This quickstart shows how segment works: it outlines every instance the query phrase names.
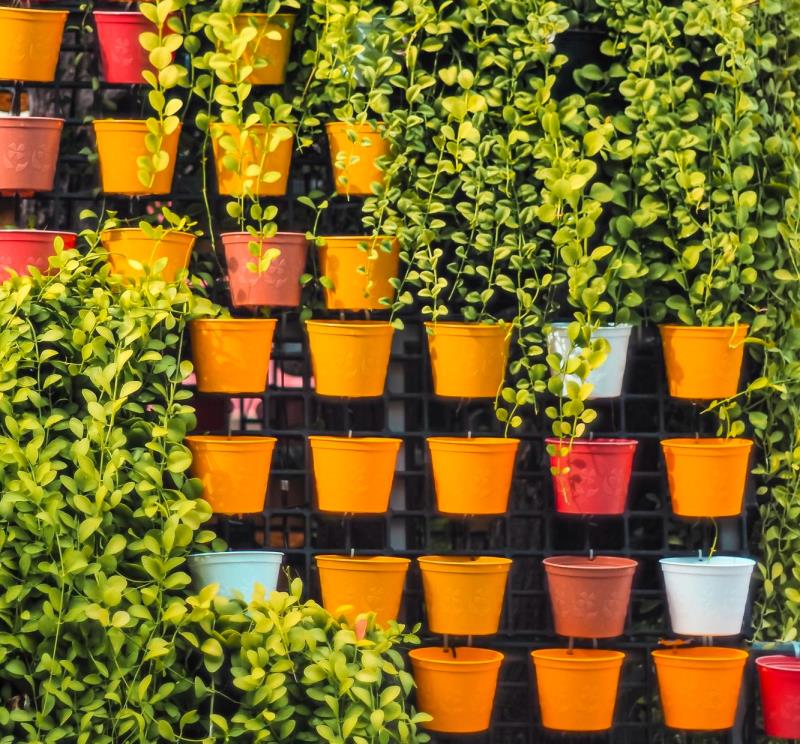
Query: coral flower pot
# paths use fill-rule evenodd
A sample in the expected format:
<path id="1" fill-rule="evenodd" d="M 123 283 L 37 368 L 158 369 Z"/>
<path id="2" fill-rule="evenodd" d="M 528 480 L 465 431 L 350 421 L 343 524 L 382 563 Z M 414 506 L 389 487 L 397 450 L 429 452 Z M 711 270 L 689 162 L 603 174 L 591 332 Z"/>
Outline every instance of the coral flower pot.
<path id="1" fill-rule="evenodd" d="M 693 731 L 725 730 L 732 727 L 735 721 L 744 669 L 748 654 L 743 650 L 719 647 L 693 647 L 653 651 L 665 724 L 672 728 Z"/>
<path id="2" fill-rule="evenodd" d="M 168 154 L 169 163 L 166 169 L 155 174 L 150 185 L 143 184 L 138 177 L 139 170 L 137 159 L 142 156 L 151 157 L 144 142 L 148 131 L 146 120 L 126 120 L 105 119 L 93 121 L 99 159 L 102 190 L 106 193 L 132 196 L 158 194 L 166 194 L 171 192 L 181 128 L 180 124 L 175 132 L 163 138 L 161 149 Z"/>
<path id="3" fill-rule="evenodd" d="M 609 638 L 621 635 L 624 631 L 634 573 L 638 564 L 635 560 L 609 556 L 598 556 L 592 559 L 578 556 L 558 556 L 544 559 L 543 563 L 546 571 L 556 633 L 566 637 L 593 638 Z"/>
<path id="4" fill-rule="evenodd" d="M 684 517 L 715 517 L 736 516 L 741 513 L 748 472 L 750 454 L 753 444 L 751 440 L 739 438 L 677 438 L 662 440 L 662 443 L 673 510 L 676 515 Z"/>
<path id="5" fill-rule="evenodd" d="M 530 653 L 535 668 L 539 701 L 543 726 L 548 729 L 575 732 L 596 732 L 608 730 L 612 726 L 620 676 L 625 654 L 619 651 L 591 649 L 542 649 Z"/>
<path id="6" fill-rule="evenodd" d="M 203 482 L 203 497 L 217 514 L 242 514 L 263 512 L 267 490 L 274 446 L 277 440 L 273 437 L 245 436 L 230 437 L 207 435 L 191 435 L 186 438 L 186 443 L 193 455 L 192 474 Z"/>
<path id="7" fill-rule="evenodd" d="M 299 307 L 301 300 L 301 278 L 306 266 L 308 242 L 303 233 L 277 233 L 270 238 L 256 239 L 246 232 L 224 233 L 221 237 L 225 255 L 231 299 L 234 307 L 266 306 L 271 307 Z M 265 271 L 253 270 L 247 264 L 258 266 L 258 257 L 273 248 L 281 251 Z M 251 242 L 257 246 L 255 254 L 251 253 L 250 246 Z"/>
<path id="8" fill-rule="evenodd" d="M 755 662 L 759 675 L 765 734 L 769 737 L 788 739 L 800 739 L 800 659 L 788 656 L 771 655 L 757 658 Z"/>
<path id="9" fill-rule="evenodd" d="M 429 437 L 427 441 L 430 451 L 438 511 L 443 513 L 465 515 L 502 514 L 507 511 L 514 466 L 519 440 L 512 438 L 481 437 L 475 438 L 443 437 Z"/>
<path id="10" fill-rule="evenodd" d="M 2 7 L 0 11 L 0 48 L 3 52 L 0 56 L 0 80 L 50 82 L 54 80 L 64 28 L 68 14 L 67 10 L 35 10 L 24 8 Z"/>
<path id="11" fill-rule="evenodd" d="M 37 117 L 2 117 L 0 121 L 0 193 L 7 195 L 19 194 L 25 196 L 38 192 L 52 191 L 53 187 L 60 146 L 61 131 L 64 123 L 62 119 Z"/>
<path id="12" fill-rule="evenodd" d="M 560 513 L 588 515 L 622 515 L 626 508 L 634 455 L 637 447 L 637 441 L 629 439 L 603 439 L 563 441 L 549 437 L 545 442 L 555 448 L 555 453 L 550 456 L 550 466 L 556 471 L 553 475 L 556 511 Z"/>
<path id="13" fill-rule="evenodd" d="M 255 67 L 246 81 L 254 85 L 280 85 L 285 82 L 286 70 L 291 47 L 295 16 L 291 14 L 276 14 L 271 16 L 264 13 L 240 13 L 235 17 L 234 24 L 238 33 L 249 26 L 256 30 L 256 36 L 247 46 L 242 57 L 243 63 Z"/>
<path id="14" fill-rule="evenodd" d="M 504 658 L 503 654 L 497 651 L 473 647 L 459 647 L 453 648 L 430 647 L 412 649 L 409 654 L 417 687 L 417 709 L 431 715 L 434 720 L 421 724 L 425 728 L 435 732 L 459 734 L 474 733 L 486 731 L 490 725 L 500 667 Z"/>
<path id="15" fill-rule="evenodd" d="M 306 322 L 316 391 L 317 395 L 337 397 L 375 397 L 383 394 L 391 350 L 393 329 L 390 323 L 374 321 L 310 321 Z"/>
<path id="16" fill-rule="evenodd" d="M 273 337 L 277 320 L 256 318 L 216 318 L 193 320 L 189 324 L 192 354 L 197 380 L 197 391 L 205 393 L 263 393 L 266 387 Z"/>
<path id="17" fill-rule="evenodd" d="M 325 512 L 356 514 L 382 514 L 388 510 L 398 452 L 402 443 L 402 439 L 373 437 L 356 438 L 350 437 L 310 436 L 309 441 L 312 454 L 315 483 L 319 510 Z"/>
<path id="18" fill-rule="evenodd" d="M 469 398 L 493 398 L 498 394 L 504 380 L 510 337 L 510 329 L 500 325 L 478 324 L 451 322 L 426 322 L 425 326 L 428 333 L 428 344 L 431 362 L 435 394 L 444 397 Z"/>
<path id="19" fill-rule="evenodd" d="M 54 243 L 56 237 L 62 237 L 65 249 L 74 248 L 77 242 L 77 234 L 57 231 L 27 230 L 0 230 L 0 280 L 4 280 L 11 276 L 12 272 L 19 275 L 29 275 L 30 266 L 45 274 L 49 269 L 49 258 L 55 254 Z"/>
<path id="20" fill-rule="evenodd" d="M 280 569 L 284 555 L 280 552 L 260 551 L 232 551 L 232 552 L 192 554 L 188 558 L 189 568 L 194 580 L 195 587 L 199 591 L 206 586 L 213 584 L 219 584 L 219 596 L 234 597 L 237 593 L 243 595 L 244 600 L 248 603 L 252 601 L 257 591 L 257 585 L 263 588 L 265 598 L 269 599 L 270 594 L 277 589 Z"/>
<path id="21" fill-rule="evenodd" d="M 406 574 L 410 561 L 406 558 L 387 556 L 354 557 L 330 555 L 320 555 L 315 558 L 319 574 L 323 606 L 331 613 L 345 616 L 351 625 L 360 614 L 375 612 L 376 622 L 382 625 L 398 617 Z"/>
<path id="22" fill-rule="evenodd" d="M 371 196 L 373 183 L 382 184 L 384 179 L 383 172 L 375 162 L 389 154 L 389 145 L 375 125 L 369 123 L 363 124 L 350 124 L 342 122 L 326 123 L 326 129 L 335 187 L 337 194 L 347 196 Z"/>
<path id="23" fill-rule="evenodd" d="M 161 277 L 164 281 L 173 282 L 179 273 L 188 268 L 190 257 L 196 238 L 194 234 L 170 230 L 165 232 L 160 238 L 150 238 L 141 228 L 115 228 L 100 234 L 104 248 L 108 251 L 112 272 L 128 279 L 140 278 L 145 275 L 145 270 L 166 257 L 166 264 L 161 271 Z M 143 268 L 132 265 L 131 261 L 138 262 Z"/>
<path id="24" fill-rule="evenodd" d="M 142 33 L 156 31 L 155 26 L 138 11 L 123 12 L 109 11 L 95 11 L 93 14 L 96 27 L 103 77 L 107 83 L 129 85 L 145 83 L 141 72 L 154 69 L 149 62 L 148 53 L 140 44 L 139 38 Z"/>
<path id="25" fill-rule="evenodd" d="M 700 400 L 722 399 L 735 395 L 738 390 L 744 351 L 744 341 L 749 330 L 749 325 L 718 327 L 698 327 L 675 325 L 661 325 L 660 330 L 670 395 L 677 398 Z"/>
<path id="26" fill-rule="evenodd" d="M 463 556 L 425 556 L 417 559 L 421 570 L 429 630 L 437 634 L 468 635 L 489 635 L 498 632 L 508 575 L 512 561 L 506 558 L 485 556 L 467 557 Z"/>
<path id="27" fill-rule="evenodd" d="M 318 248 L 321 274 L 331 280 L 333 288 L 324 290 L 326 309 L 347 310 L 373 310 L 386 309 L 387 305 L 381 304 L 381 299 L 393 300 L 395 292 L 389 281 L 397 276 L 399 268 L 399 243 L 396 238 L 384 236 L 364 237 L 337 236 L 320 238 L 324 242 Z"/>

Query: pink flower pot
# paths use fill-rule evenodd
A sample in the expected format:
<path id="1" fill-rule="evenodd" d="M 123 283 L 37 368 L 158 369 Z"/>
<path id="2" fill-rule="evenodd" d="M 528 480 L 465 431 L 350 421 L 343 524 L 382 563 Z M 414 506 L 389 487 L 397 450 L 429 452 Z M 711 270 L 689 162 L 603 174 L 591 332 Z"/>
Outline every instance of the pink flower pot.
<path id="1" fill-rule="evenodd" d="M 54 239 L 59 236 L 63 239 L 65 248 L 74 248 L 77 241 L 77 234 L 67 232 L 36 230 L 0 230 L 0 280 L 4 280 L 14 273 L 21 275 L 29 275 L 29 267 L 34 267 L 44 274 L 49 268 L 48 258 L 54 254 Z"/>
<path id="2" fill-rule="evenodd" d="M 138 11 L 125 12 L 103 11 L 95 11 L 93 15 L 95 20 L 102 67 L 103 77 L 106 82 L 117 84 L 143 84 L 142 71 L 152 69 L 148 58 L 148 54 L 142 47 L 138 39 L 141 33 L 155 31 L 155 27 Z"/>
<path id="3" fill-rule="evenodd" d="M 64 123 L 62 119 L 35 117 L 0 117 L 0 193 L 7 195 L 19 194 L 24 197 L 37 192 L 52 191 L 60 145 L 60 136 Z"/>

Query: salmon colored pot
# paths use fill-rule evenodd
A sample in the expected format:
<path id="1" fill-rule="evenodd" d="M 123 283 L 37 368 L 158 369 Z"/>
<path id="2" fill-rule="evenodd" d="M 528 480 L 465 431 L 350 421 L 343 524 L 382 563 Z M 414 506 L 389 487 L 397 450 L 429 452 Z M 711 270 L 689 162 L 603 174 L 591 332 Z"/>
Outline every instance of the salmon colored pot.
<path id="1" fill-rule="evenodd" d="M 257 239 L 245 232 L 223 233 L 221 237 L 225 254 L 231 299 L 234 307 L 256 306 L 279 307 L 299 307 L 301 300 L 301 277 L 305 271 L 308 248 L 308 241 L 303 233 L 277 233 L 269 238 Z M 248 269 L 248 264 L 258 265 L 258 258 L 274 247 L 281 253 L 272 260 L 266 271 Z M 250 244 L 254 244 L 255 255 L 250 249 Z"/>
<path id="2" fill-rule="evenodd" d="M 736 516 L 741 513 L 751 450 L 753 444 L 751 440 L 739 438 L 677 438 L 662 440 L 661 444 L 663 449 L 673 510 L 676 515 L 684 517 L 715 517 Z"/>
<path id="3" fill-rule="evenodd" d="M 161 277 L 164 281 L 173 282 L 179 273 L 188 268 L 191 252 L 196 238 L 194 234 L 171 230 L 165 232 L 160 238 L 150 238 L 141 228 L 115 228 L 101 233 L 101 240 L 104 248 L 108 251 L 112 272 L 129 279 L 142 278 L 146 271 L 131 264 L 132 260 L 146 269 L 153 266 L 159 260 L 166 258 L 166 264 L 161 271 Z"/>
<path id="4" fill-rule="evenodd" d="M 738 392 L 744 349 L 744 341 L 749 330 L 749 325 L 717 327 L 697 327 L 677 325 L 661 325 L 660 330 L 670 395 L 677 398 L 700 400 L 723 399 L 734 395 Z"/>
<path id="5" fill-rule="evenodd" d="M 68 13 L 66 10 L 34 10 L 26 8 L 2 7 L 0 11 L 0 48 L 3 52 L 0 56 L 0 79 L 18 81 L 53 82 L 55 75 L 63 33 Z"/>
<path id="6" fill-rule="evenodd" d="M 332 289 L 325 288 L 325 303 L 327 309 L 346 310 L 372 310 L 387 309 L 387 305 L 381 303 L 381 299 L 386 299 L 390 302 L 394 300 L 395 291 L 390 282 L 397 276 L 399 269 L 399 243 L 396 238 L 385 236 L 364 237 L 338 236 L 321 237 L 322 243 L 318 249 L 321 274 L 329 279 L 333 285 Z"/>
<path id="7" fill-rule="evenodd" d="M 608 730 L 612 727 L 622 665 L 626 655 L 620 651 L 592 649 L 543 649 L 531 652 L 536 675 L 539 702 L 543 726 L 548 729 L 575 732 L 596 732 Z"/>
<path id="8" fill-rule="evenodd" d="M 744 669 L 748 654 L 743 650 L 719 647 L 692 647 L 653 651 L 652 655 L 655 663 L 665 724 L 672 728 L 693 731 L 711 731 L 731 728 L 735 721 Z"/>
<path id="9" fill-rule="evenodd" d="M 440 647 L 414 648 L 409 654 L 417 687 L 417 709 L 432 716 L 432 721 L 421 724 L 424 728 L 436 732 L 462 734 L 486 731 L 490 725 L 500 667 L 504 658 L 503 654 L 494 650 L 471 647 L 444 648 Z"/>
<path id="10" fill-rule="evenodd" d="M 103 78 L 107 83 L 129 85 L 145 83 L 141 72 L 155 69 L 149 64 L 148 53 L 141 45 L 138 37 L 144 32 L 156 32 L 156 26 L 138 11 L 94 11 L 93 15 L 96 27 Z"/>
<path id="11" fill-rule="evenodd" d="M 68 232 L 35 230 L 0 230 L 0 280 L 4 280 L 12 276 L 12 272 L 19 275 L 29 275 L 31 266 L 43 274 L 49 271 L 49 258 L 55 254 L 54 243 L 56 237 L 61 237 L 66 249 L 75 248 L 77 241 L 77 234 Z"/>
<path id="12" fill-rule="evenodd" d="M 425 326 L 428 333 L 428 344 L 431 361 L 435 394 L 444 397 L 469 398 L 494 398 L 499 392 L 504 380 L 510 337 L 510 328 L 498 325 L 451 322 L 426 322 Z"/>
<path id="13" fill-rule="evenodd" d="M 19 194 L 24 197 L 37 192 L 53 191 L 53 187 L 60 146 L 60 137 L 64 123 L 62 119 L 37 117 L 1 117 L 0 122 L 0 193 L 7 195 Z"/>
<path id="14" fill-rule="evenodd" d="M 777 655 L 758 657 L 755 663 L 759 675 L 765 734 L 770 737 L 789 739 L 800 739 L 800 658 Z"/>
<path id="15" fill-rule="evenodd" d="M 229 124 L 215 123 L 211 125 L 212 146 L 219 194 L 236 197 L 251 195 L 262 197 L 278 197 L 286 194 L 294 140 L 293 135 L 279 141 L 275 138 L 279 130 L 290 130 L 289 125 L 275 124 L 268 126 L 258 124 L 248 129 L 243 142 L 239 128 Z M 229 138 L 228 143 L 233 145 L 233 151 L 228 154 L 223 144 L 224 138 Z M 255 165 L 258 171 L 256 176 L 247 175 L 248 169 Z M 276 180 L 264 181 L 269 173 L 278 173 Z"/>
<path id="16" fill-rule="evenodd" d="M 484 437 L 471 438 L 449 437 L 429 437 L 427 441 L 430 451 L 438 511 L 446 514 L 473 515 L 506 513 L 519 440 L 514 438 Z"/>
<path id="17" fill-rule="evenodd" d="M 388 510 L 398 452 L 402 443 L 402 439 L 374 437 L 352 437 L 310 436 L 309 441 L 313 458 L 313 467 L 319 511 L 352 514 L 382 514 Z"/>
<path id="18" fill-rule="evenodd" d="M 637 445 L 636 440 L 626 439 L 599 438 L 591 440 L 561 440 L 549 437 L 545 442 L 556 449 L 550 457 L 551 469 L 555 470 L 552 477 L 557 512 L 571 514 L 604 515 L 619 515 L 625 512 L 634 456 Z"/>
<path id="19" fill-rule="evenodd" d="M 384 556 L 353 557 L 332 555 L 320 555 L 315 558 L 319 574 L 323 607 L 336 616 L 344 615 L 352 625 L 360 614 L 376 612 L 375 622 L 381 625 L 398 618 L 406 574 L 410 562 L 407 558 Z"/>
<path id="20" fill-rule="evenodd" d="M 391 350 L 393 329 L 390 323 L 374 321 L 310 321 L 306 322 L 316 392 L 318 395 L 337 397 L 376 397 L 383 394 Z"/>
<path id="21" fill-rule="evenodd" d="M 377 160 L 389 154 L 389 144 L 374 124 L 352 124 L 341 122 L 326 123 L 326 129 L 336 194 L 347 196 L 367 196 L 372 194 L 372 184 L 383 184 L 384 178 L 383 170 L 377 165 Z"/>
<path id="22" fill-rule="evenodd" d="M 141 195 L 166 194 L 171 192 L 181 128 L 180 124 L 174 133 L 163 137 L 161 149 L 168 154 L 169 162 L 167 168 L 155 174 L 150 185 L 143 184 L 139 178 L 138 158 L 151 156 L 146 147 L 145 139 L 148 133 L 147 122 L 143 120 L 127 120 L 106 119 L 93 121 L 99 159 L 102 190 L 106 193 L 133 196 Z"/>
<path id="23" fill-rule="evenodd" d="M 458 635 L 490 635 L 498 632 L 508 575 L 512 561 L 506 558 L 485 556 L 474 557 L 441 555 L 420 557 L 418 560 L 422 576 L 428 627 L 432 633 Z"/>
<path id="24" fill-rule="evenodd" d="M 598 556 L 593 558 L 577 556 L 554 556 L 542 560 L 546 571 L 556 633 L 566 637 L 591 638 L 612 638 L 623 634 L 629 603 L 633 577 L 638 563 L 634 560 L 620 557 Z"/>
<path id="25" fill-rule="evenodd" d="M 277 320 L 258 318 L 216 318 L 193 320 L 189 324 L 192 354 L 197 380 L 197 391 L 205 393 L 262 393 L 266 389 L 273 337 Z"/>
<path id="26" fill-rule="evenodd" d="M 274 447 L 277 440 L 272 437 L 250 436 L 237 436 L 233 437 L 206 435 L 190 435 L 184 440 L 193 454 L 192 475 L 203 482 L 203 497 L 211 506 L 215 514 L 234 514 L 263 513 Z"/>
<path id="27" fill-rule="evenodd" d="M 234 23 L 237 33 L 250 26 L 256 30 L 255 38 L 246 46 L 242 59 L 242 63 L 253 66 L 253 71 L 246 81 L 254 85 L 282 85 L 285 81 L 287 64 L 290 52 L 295 16 L 290 14 L 276 14 L 271 16 L 264 13 L 241 13 L 235 16 Z"/>

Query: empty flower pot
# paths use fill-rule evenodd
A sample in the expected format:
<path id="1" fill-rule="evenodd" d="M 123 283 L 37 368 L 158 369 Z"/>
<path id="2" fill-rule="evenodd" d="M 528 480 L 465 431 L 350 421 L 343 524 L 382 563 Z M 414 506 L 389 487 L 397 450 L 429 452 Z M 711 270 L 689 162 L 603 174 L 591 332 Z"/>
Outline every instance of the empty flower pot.
<path id="1" fill-rule="evenodd" d="M 765 734 L 769 737 L 788 739 L 800 739 L 800 658 L 780 655 L 758 657 L 755 662 L 759 677 Z"/>
<path id="2" fill-rule="evenodd" d="M 148 53 L 140 44 L 139 38 L 142 33 L 148 32 L 155 33 L 157 28 L 139 11 L 94 11 L 93 15 L 96 27 L 103 79 L 108 83 L 129 85 L 145 83 L 141 72 L 154 69 L 149 62 Z"/>
<path id="3" fill-rule="evenodd" d="M 670 618 L 673 632 L 680 635 L 705 636 L 734 636 L 741 632 L 755 561 L 749 558 L 730 556 L 714 556 L 710 558 L 686 557 L 676 557 L 662 558 L 660 562 L 664 578 Z"/>
<path id="4" fill-rule="evenodd" d="M 342 397 L 375 397 L 383 394 L 391 351 L 393 329 L 390 323 L 374 321 L 320 321 L 306 322 L 316 393 L 323 396 Z"/>
<path id="5" fill-rule="evenodd" d="M 305 271 L 308 248 L 308 241 L 303 233 L 277 233 L 269 238 L 256 238 L 245 232 L 223 233 L 221 237 L 225 255 L 231 300 L 234 307 L 264 306 L 269 307 L 299 307 L 301 300 L 301 277 Z M 259 270 L 259 259 L 273 249 L 278 250 L 279 254 L 273 258 L 266 270 Z"/>
<path id="6" fill-rule="evenodd" d="M 673 513 L 683 517 L 715 517 L 736 516 L 741 513 L 753 441 L 740 438 L 677 438 L 662 440 L 661 444 L 665 460 Z"/>
<path id="7" fill-rule="evenodd" d="M 188 559 L 189 568 L 198 591 L 204 587 L 213 584 L 219 584 L 219 596 L 232 598 L 240 593 L 248 604 L 252 601 L 257 592 L 257 586 L 263 587 L 264 598 L 269 599 L 270 594 L 276 591 L 283 554 L 279 552 L 255 551 L 236 551 L 217 553 L 202 553 L 190 555 Z"/>
<path id="8" fill-rule="evenodd" d="M 263 513 L 274 447 L 277 440 L 273 437 L 251 436 L 238 436 L 232 437 L 208 435 L 191 435 L 186 438 L 186 443 L 193 455 L 192 476 L 201 479 L 203 486 L 203 497 L 211 506 L 214 513 L 221 514 Z"/>
<path id="9" fill-rule="evenodd" d="M 467 635 L 489 635 L 498 632 L 508 575 L 512 561 L 506 558 L 489 556 L 459 556 L 442 555 L 420 557 L 418 560 L 422 576 L 428 627 L 431 632 L 438 634 Z"/>
<path id="10" fill-rule="evenodd" d="M 374 310 L 385 309 L 389 306 L 381 303 L 382 298 L 393 302 L 395 292 L 390 281 L 397 276 L 399 268 L 399 243 L 396 238 L 385 236 L 362 237 L 354 236 L 331 236 L 321 238 L 322 243 L 318 248 L 320 271 L 333 285 L 324 290 L 326 309 L 345 310 Z"/>
<path id="11" fill-rule="evenodd" d="M 598 556 L 593 558 L 577 556 L 556 556 L 545 558 L 543 562 L 546 571 L 556 633 L 568 637 L 591 638 L 612 638 L 623 634 L 629 605 L 632 581 L 638 563 L 634 560 L 620 557 Z"/>
<path id="12" fill-rule="evenodd" d="M 48 82 L 54 81 L 63 33 L 68 14 L 67 10 L 36 10 L 18 7 L 1 7 L 0 12 L 0 75 L 1 80 Z"/>
<path id="13" fill-rule="evenodd" d="M 374 437 L 352 437 L 310 436 L 309 441 L 313 459 L 313 467 L 319 511 L 352 514 L 382 514 L 388 510 L 398 451 L 402 443 L 402 439 Z"/>
<path id="14" fill-rule="evenodd" d="M 490 725 L 500 667 L 504 658 L 503 654 L 494 650 L 471 647 L 444 648 L 440 647 L 415 648 L 409 652 L 414 677 L 417 684 L 417 708 L 433 717 L 431 721 L 423 723 L 423 727 L 431 731 L 452 734 L 478 733 L 487 730 Z"/>
<path id="15" fill-rule="evenodd" d="M 197 380 L 197 391 L 205 393 L 262 393 L 266 389 L 273 337 L 277 319 L 249 318 L 215 318 L 193 320 L 189 324 L 192 354 Z"/>
<path id="16" fill-rule="evenodd" d="M 18 194 L 22 196 L 28 196 L 38 192 L 52 191 L 53 187 L 60 146 L 61 131 L 64 123 L 62 119 L 37 117 L 13 117 L 0 117 L 0 193 L 6 195 Z"/>
<path id="17" fill-rule="evenodd" d="M 255 36 L 246 46 L 241 59 L 244 64 L 252 66 L 253 70 L 246 80 L 252 85 L 280 85 L 285 82 L 286 70 L 291 47 L 295 16 L 291 14 L 239 13 L 234 17 L 234 26 L 238 33 L 249 27 L 255 29 Z"/>
<path id="18" fill-rule="evenodd" d="M 77 234 L 57 231 L 33 230 L 0 230 L 0 280 L 4 280 L 14 273 L 20 275 L 29 275 L 31 266 L 43 274 L 49 270 L 49 258 L 55 254 L 54 242 L 57 237 L 61 237 L 67 249 L 75 247 L 77 240 Z"/>
<path id="19" fill-rule="evenodd" d="M 533 651 L 531 655 L 536 674 L 536 682 L 543 726 L 548 729 L 572 732 L 597 732 L 607 730 L 612 727 L 622 665 L 626 655 L 620 651 L 576 648 L 572 650 L 564 649 L 545 649 Z"/>
<path id="20" fill-rule="evenodd" d="M 428 344 L 432 368 L 434 391 L 439 396 L 461 398 L 494 398 L 500 391 L 505 375 L 511 329 L 505 326 L 476 323 L 444 322 L 425 322 L 428 335 Z"/>
<path id="21" fill-rule="evenodd" d="M 652 654 L 655 663 L 665 724 L 672 728 L 693 731 L 711 731 L 731 728 L 735 721 L 744 669 L 748 654 L 743 650 L 719 647 L 693 647 L 654 650 Z"/>
<path id="22" fill-rule="evenodd" d="M 545 442 L 554 449 L 554 454 L 550 455 L 553 485 L 555 495 L 556 511 L 560 513 L 590 515 L 622 515 L 626 508 L 634 455 L 637 447 L 637 440 L 625 439 L 599 438 L 590 440 L 561 440 L 550 438 Z"/>
<path id="23" fill-rule="evenodd" d="M 372 194 L 372 185 L 376 183 L 381 184 L 384 178 L 382 169 L 377 164 L 378 159 L 389 155 L 389 145 L 376 124 L 366 123 L 360 124 L 341 122 L 326 123 L 326 129 L 332 168 L 334 183 L 337 194 L 347 196 L 367 196 Z"/>
<path id="24" fill-rule="evenodd" d="M 154 269 L 156 263 L 164 259 L 167 261 L 160 270 L 160 278 L 167 282 L 173 282 L 180 272 L 187 269 L 196 238 L 194 234 L 172 230 L 167 230 L 153 238 L 140 228 L 114 228 L 101 233 L 102 246 L 107 250 L 112 272 L 128 279 L 136 279 L 145 276 L 147 272 Z"/>
<path id="25" fill-rule="evenodd" d="M 405 558 L 389 556 L 354 556 L 320 555 L 315 558 L 319 574 L 323 607 L 337 616 L 344 615 L 349 623 L 353 624 L 358 616 L 367 613 L 376 613 L 375 621 L 381 626 L 398 617 L 406 575 L 410 561 Z"/>
<path id="26" fill-rule="evenodd" d="M 735 395 L 738 390 L 744 351 L 744 341 L 749 330 L 749 325 L 714 327 L 697 327 L 677 325 L 661 325 L 660 330 L 670 395 L 677 398 L 699 400 L 721 399 Z"/>
<path id="27" fill-rule="evenodd" d="M 430 451 L 438 511 L 443 513 L 465 515 L 502 514 L 507 511 L 509 497 L 519 440 L 512 438 L 486 437 L 467 438 L 455 437 L 429 437 L 427 441 Z"/>

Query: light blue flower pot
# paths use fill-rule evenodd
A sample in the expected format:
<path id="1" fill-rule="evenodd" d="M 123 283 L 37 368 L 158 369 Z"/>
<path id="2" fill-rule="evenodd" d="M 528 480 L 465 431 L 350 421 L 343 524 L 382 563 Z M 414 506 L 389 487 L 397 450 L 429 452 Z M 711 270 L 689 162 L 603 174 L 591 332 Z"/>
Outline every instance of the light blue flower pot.
<path id="1" fill-rule="evenodd" d="M 219 584 L 219 596 L 233 597 L 238 591 L 248 603 L 254 596 L 255 585 L 259 584 L 264 588 L 266 597 L 276 590 L 283 557 L 282 552 L 258 551 L 233 551 L 229 552 L 193 554 L 188 557 L 189 568 L 193 577 L 195 587 L 199 590 L 211 584 Z"/>

